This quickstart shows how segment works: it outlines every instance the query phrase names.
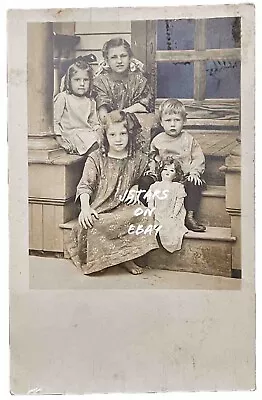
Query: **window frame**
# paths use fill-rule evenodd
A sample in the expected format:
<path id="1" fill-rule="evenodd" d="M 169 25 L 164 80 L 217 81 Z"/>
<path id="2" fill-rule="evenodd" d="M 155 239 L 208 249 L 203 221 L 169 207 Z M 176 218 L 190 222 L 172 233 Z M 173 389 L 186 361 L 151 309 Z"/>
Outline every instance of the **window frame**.
<path id="1" fill-rule="evenodd" d="M 211 100 L 206 98 L 206 61 L 237 61 L 241 60 L 241 48 L 232 48 L 210 49 L 206 49 L 206 31 L 207 19 L 195 19 L 194 49 L 195 50 L 156 50 L 155 55 L 155 63 L 166 62 L 194 62 L 194 95 L 193 100 L 197 102 Z M 237 99 L 231 99 L 236 101 Z M 221 98 L 216 100 L 222 100 Z"/>

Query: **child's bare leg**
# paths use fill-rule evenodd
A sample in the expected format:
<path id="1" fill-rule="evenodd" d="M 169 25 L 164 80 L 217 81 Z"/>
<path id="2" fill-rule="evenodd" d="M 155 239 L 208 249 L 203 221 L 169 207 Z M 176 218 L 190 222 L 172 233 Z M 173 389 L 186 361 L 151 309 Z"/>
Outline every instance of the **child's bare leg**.
<path id="1" fill-rule="evenodd" d="M 143 273 L 143 268 L 142 268 L 138 266 L 132 261 L 128 261 L 121 264 L 128 272 L 129 272 L 134 275 L 137 275 Z"/>

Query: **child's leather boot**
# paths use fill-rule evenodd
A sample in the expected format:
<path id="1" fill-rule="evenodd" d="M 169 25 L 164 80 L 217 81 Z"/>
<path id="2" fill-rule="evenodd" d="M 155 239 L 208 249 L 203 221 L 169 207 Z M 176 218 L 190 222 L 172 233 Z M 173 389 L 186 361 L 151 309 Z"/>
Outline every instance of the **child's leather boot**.
<path id="1" fill-rule="evenodd" d="M 206 227 L 200 224 L 195 220 L 194 215 L 194 211 L 188 211 L 187 214 L 185 224 L 187 228 L 188 229 L 197 232 L 202 232 L 206 231 Z"/>

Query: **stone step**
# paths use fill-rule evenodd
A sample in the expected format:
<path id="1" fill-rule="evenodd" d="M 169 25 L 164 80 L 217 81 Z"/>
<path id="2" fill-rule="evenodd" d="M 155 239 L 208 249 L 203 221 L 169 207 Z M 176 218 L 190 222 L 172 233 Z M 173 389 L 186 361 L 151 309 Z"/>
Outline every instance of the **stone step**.
<path id="1" fill-rule="evenodd" d="M 158 249 L 152 251 L 146 256 L 141 258 L 141 265 L 146 264 L 151 268 L 172 270 L 177 271 L 190 272 L 227 277 L 231 277 L 232 263 L 232 246 L 235 242 L 236 238 L 231 236 L 231 232 L 230 228 L 218 227 L 208 227 L 205 233 L 188 232 L 184 238 L 182 248 L 180 251 L 172 253 L 167 252 L 162 246 Z"/>
<path id="2" fill-rule="evenodd" d="M 220 227 L 230 227 L 230 215 L 226 212 L 225 197 L 226 194 L 224 186 L 207 186 L 207 190 L 203 191 L 202 196 L 198 218 L 200 222 L 207 226 Z"/>
<path id="3" fill-rule="evenodd" d="M 138 259 L 138 264 L 142 266 L 148 265 L 150 268 L 199 273 L 203 274 L 220 276 L 231 277 L 232 261 L 232 246 L 235 242 L 236 238 L 231 236 L 231 229 L 222 227 L 207 227 L 206 232 L 200 233 L 189 231 L 184 237 L 182 249 L 178 252 L 172 253 L 167 252 L 162 246 L 158 249 L 152 251 L 147 255 Z M 76 220 L 73 220 L 59 225 L 63 229 L 64 241 L 68 241 L 68 236 Z M 64 250 L 64 257 L 68 258 L 67 250 Z"/>

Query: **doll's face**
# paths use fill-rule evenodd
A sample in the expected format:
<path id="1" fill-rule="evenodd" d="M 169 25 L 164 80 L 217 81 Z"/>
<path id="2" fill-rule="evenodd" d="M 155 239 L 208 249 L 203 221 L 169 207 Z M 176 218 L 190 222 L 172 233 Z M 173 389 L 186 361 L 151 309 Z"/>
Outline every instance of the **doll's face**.
<path id="1" fill-rule="evenodd" d="M 115 123 L 109 125 L 107 128 L 106 134 L 109 145 L 110 150 L 115 152 L 120 153 L 126 150 L 128 143 L 128 134 L 127 130 L 125 126 L 125 121 L 121 122 Z"/>
<path id="2" fill-rule="evenodd" d="M 128 53 L 124 46 L 117 46 L 119 47 L 110 48 L 108 52 L 107 61 L 109 66 L 113 72 L 121 74 L 125 73 L 129 68 L 130 58 Z"/>
<path id="3" fill-rule="evenodd" d="M 171 165 L 165 165 L 161 173 L 161 177 L 163 181 L 169 181 L 171 182 L 175 179 L 176 175 L 176 170 L 174 164 L 169 164 Z"/>
<path id="4" fill-rule="evenodd" d="M 175 113 L 163 113 L 161 120 L 161 124 L 163 127 L 166 133 L 170 136 L 175 137 L 179 136 L 182 130 L 184 123 L 185 120 L 183 116 L 179 114 Z"/>
<path id="5" fill-rule="evenodd" d="M 72 93 L 77 96 L 85 96 L 87 93 L 89 89 L 90 85 L 90 81 L 88 71 L 79 69 L 71 78 L 71 85 Z"/>

